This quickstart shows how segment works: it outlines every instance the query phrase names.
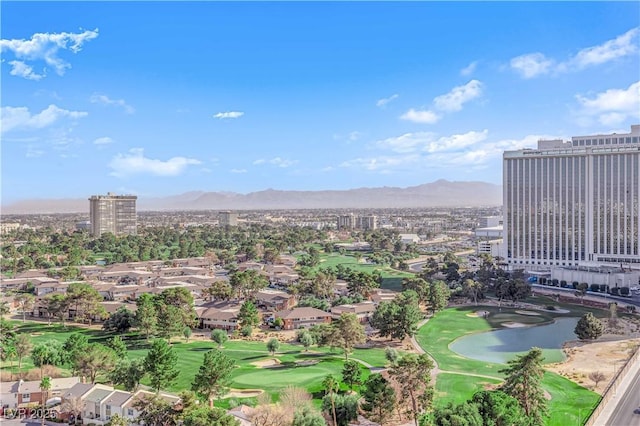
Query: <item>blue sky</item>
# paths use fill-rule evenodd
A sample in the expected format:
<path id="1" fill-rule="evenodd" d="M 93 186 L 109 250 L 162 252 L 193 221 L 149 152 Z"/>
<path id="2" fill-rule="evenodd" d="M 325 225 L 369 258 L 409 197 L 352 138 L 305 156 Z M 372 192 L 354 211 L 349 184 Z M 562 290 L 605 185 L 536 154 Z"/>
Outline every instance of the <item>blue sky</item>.
<path id="1" fill-rule="evenodd" d="M 640 2 L 585 2 L 513 3 L 505 2 L 339 3 L 103 2 L 1 2 L 2 203 L 34 198 L 80 198 L 109 191 L 145 197 L 171 195 L 193 190 L 247 192 L 270 188 L 308 190 L 417 185 L 439 179 L 502 182 L 501 151 L 535 146 L 537 139 L 629 131 L 630 124 L 640 124 Z"/>

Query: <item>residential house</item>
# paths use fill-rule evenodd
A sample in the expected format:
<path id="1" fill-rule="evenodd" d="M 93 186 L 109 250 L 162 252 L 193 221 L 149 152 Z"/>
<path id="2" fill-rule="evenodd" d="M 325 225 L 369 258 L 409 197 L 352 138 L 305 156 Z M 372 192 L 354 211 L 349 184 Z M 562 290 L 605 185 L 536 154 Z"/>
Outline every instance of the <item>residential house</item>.
<path id="1" fill-rule="evenodd" d="M 331 314 L 327 312 L 311 307 L 304 307 L 300 308 L 297 308 L 280 311 L 274 314 L 274 318 L 281 318 L 284 323 L 282 328 L 287 330 L 303 328 L 307 328 L 318 324 L 331 322 Z"/>
<path id="2" fill-rule="evenodd" d="M 334 319 L 340 317 L 341 314 L 346 313 L 354 313 L 357 317 L 361 323 L 366 323 L 373 315 L 376 309 L 376 304 L 372 301 L 364 301 L 364 302 L 353 304 L 348 304 L 335 306 L 331 308 L 331 313 Z"/>
<path id="3" fill-rule="evenodd" d="M 137 425 L 137 419 L 139 416 L 139 411 L 134 407 L 137 401 L 147 398 L 156 394 L 152 392 L 144 390 L 139 390 L 134 393 L 132 397 L 127 400 L 122 406 L 122 411 L 125 419 L 133 425 Z M 174 405 L 180 402 L 180 397 L 162 392 L 157 395 L 162 398 L 166 401 L 172 405 Z"/>
<path id="4" fill-rule="evenodd" d="M 296 304 L 296 299 L 294 295 L 282 291 L 269 289 L 266 289 L 255 292 L 253 296 L 256 300 L 257 307 L 272 311 L 278 311 L 293 308 Z"/>
<path id="5" fill-rule="evenodd" d="M 21 380 L 17 381 L 0 383 L 0 406 L 7 408 L 29 407 L 41 405 L 45 396 L 40 388 L 40 381 L 26 381 Z M 51 379 L 51 387 L 46 396 L 47 400 L 56 397 L 60 397 L 81 380 L 77 377 L 70 378 L 61 378 Z"/>
<path id="6" fill-rule="evenodd" d="M 101 413 L 101 405 L 105 399 L 106 399 L 114 392 L 114 388 L 109 386 L 95 385 L 93 389 L 88 392 L 81 398 L 84 402 L 84 408 L 82 416 L 83 420 L 83 424 L 93 423 L 97 425 L 102 425 L 107 422 Z"/>
<path id="7" fill-rule="evenodd" d="M 125 403 L 131 399 L 133 395 L 129 392 L 116 390 L 102 400 L 100 407 L 100 418 L 108 422 L 112 416 L 116 414 L 122 417 L 125 417 L 127 408 L 124 407 Z"/>
<path id="8" fill-rule="evenodd" d="M 221 329 L 227 331 L 233 331 L 237 329 L 239 325 L 237 316 L 240 310 L 241 305 L 229 302 L 213 302 L 195 308 L 197 317 L 199 324 L 198 328 L 205 329 Z"/>

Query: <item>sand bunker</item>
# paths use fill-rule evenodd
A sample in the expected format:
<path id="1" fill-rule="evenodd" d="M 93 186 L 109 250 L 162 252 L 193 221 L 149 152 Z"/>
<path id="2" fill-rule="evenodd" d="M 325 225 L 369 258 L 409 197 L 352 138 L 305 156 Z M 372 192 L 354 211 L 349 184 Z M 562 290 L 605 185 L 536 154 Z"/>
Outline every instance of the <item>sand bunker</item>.
<path id="1" fill-rule="evenodd" d="M 516 322 L 502 322 L 501 325 L 508 328 L 515 328 L 526 327 L 526 325 L 522 323 Z"/>
<path id="2" fill-rule="evenodd" d="M 535 316 L 539 316 L 540 314 L 536 312 L 524 310 L 516 310 L 515 312 L 522 315 Z"/>
<path id="3" fill-rule="evenodd" d="M 280 361 L 278 359 L 272 358 L 273 359 L 259 360 L 261 361 L 252 362 L 251 364 L 261 368 L 268 368 L 280 365 Z"/>
<path id="4" fill-rule="evenodd" d="M 476 317 L 485 318 L 490 315 L 490 312 L 488 311 L 480 310 L 482 311 L 478 311 L 471 313 L 466 314 L 466 316 L 471 317 Z"/>
<path id="5" fill-rule="evenodd" d="M 265 392 L 264 390 L 258 389 L 231 389 L 229 393 L 228 393 L 222 398 L 245 398 L 256 397 Z"/>

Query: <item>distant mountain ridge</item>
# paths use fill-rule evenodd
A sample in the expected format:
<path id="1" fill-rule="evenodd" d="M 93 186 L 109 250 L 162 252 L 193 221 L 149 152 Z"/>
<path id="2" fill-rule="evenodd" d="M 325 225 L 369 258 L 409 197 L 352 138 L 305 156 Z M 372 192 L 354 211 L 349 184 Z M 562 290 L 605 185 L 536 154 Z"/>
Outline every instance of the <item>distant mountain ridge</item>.
<path id="1" fill-rule="evenodd" d="M 295 191 L 270 189 L 244 194 L 229 192 L 215 192 L 193 191 L 177 195 L 153 198 L 139 197 L 137 205 L 139 211 L 176 210 L 264 210 L 287 209 L 350 208 L 408 208 L 433 207 L 496 206 L 502 204 L 502 186 L 484 182 L 454 182 L 443 180 L 434 182 L 406 188 L 392 187 L 362 188 L 343 190 Z M 53 213 L 80 213 L 89 211 L 88 197 L 93 194 L 89 194 L 83 199 L 39 199 L 19 201 L 2 207 L 2 214 Z"/>

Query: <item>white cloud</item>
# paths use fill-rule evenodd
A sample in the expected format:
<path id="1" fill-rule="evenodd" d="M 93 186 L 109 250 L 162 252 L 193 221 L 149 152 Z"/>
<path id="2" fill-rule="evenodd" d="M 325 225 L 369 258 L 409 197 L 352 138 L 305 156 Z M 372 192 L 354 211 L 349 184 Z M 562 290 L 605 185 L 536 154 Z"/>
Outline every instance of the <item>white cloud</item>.
<path id="1" fill-rule="evenodd" d="M 376 106 L 378 107 L 382 107 L 386 106 L 386 105 L 399 97 L 399 95 L 398 94 L 394 94 L 387 98 L 384 98 L 380 99 L 376 102 Z"/>
<path id="2" fill-rule="evenodd" d="M 635 40 L 640 32 L 640 28 L 634 28 L 619 36 L 602 44 L 580 50 L 575 56 L 568 61 L 567 67 L 571 68 L 574 66 L 580 69 L 593 65 L 597 65 L 605 63 L 615 59 L 633 54 L 637 52 L 638 48 Z"/>
<path id="3" fill-rule="evenodd" d="M 523 78 L 527 79 L 535 77 L 539 75 L 550 73 L 554 64 L 553 60 L 546 58 L 544 54 L 540 53 L 533 53 L 519 56 L 511 59 L 510 64 L 512 69 L 519 73 Z"/>
<path id="4" fill-rule="evenodd" d="M 579 114 L 583 120 L 590 121 L 591 118 L 596 118 L 602 125 L 613 126 L 620 124 L 625 120 L 629 118 L 640 119 L 640 81 L 632 84 L 626 89 L 611 89 L 598 93 L 591 97 L 587 97 L 582 95 L 577 95 L 576 98 L 581 108 Z"/>
<path id="5" fill-rule="evenodd" d="M 420 158 L 418 155 L 412 154 L 411 155 L 395 156 L 383 156 L 364 158 L 358 158 L 341 163 L 339 167 L 363 169 L 369 171 L 377 171 L 387 173 L 394 169 L 402 167 L 418 162 Z"/>
<path id="6" fill-rule="evenodd" d="M 461 111 L 463 104 L 482 95 L 482 83 L 477 80 L 470 80 L 466 85 L 454 87 L 448 94 L 439 96 L 434 99 L 434 104 L 436 108 L 442 111 L 450 112 Z"/>
<path id="7" fill-rule="evenodd" d="M 27 148 L 26 157 L 29 158 L 34 158 L 41 157 L 45 152 L 34 147 L 30 145 Z"/>
<path id="8" fill-rule="evenodd" d="M 37 33 L 32 36 L 30 40 L 20 39 L 4 39 L 0 40 L 0 52 L 11 51 L 19 61 L 9 62 L 13 67 L 11 74 L 25 78 L 34 79 L 34 76 L 44 77 L 45 73 L 39 74 L 34 73 L 32 67 L 26 63 L 29 62 L 44 61 L 45 64 L 53 68 L 58 75 L 62 76 L 67 69 L 71 68 L 70 64 L 58 56 L 59 51 L 64 50 L 70 50 L 73 54 L 80 51 L 84 43 L 98 37 L 98 28 L 92 31 L 88 30 L 80 33 Z"/>
<path id="9" fill-rule="evenodd" d="M 352 142 L 357 141 L 362 135 L 361 133 L 357 131 L 354 131 L 349 133 L 348 140 Z"/>
<path id="10" fill-rule="evenodd" d="M 236 111 L 229 111 L 227 112 L 219 112 L 212 116 L 215 118 L 222 119 L 234 119 L 242 117 L 244 114 L 244 112 Z"/>
<path id="11" fill-rule="evenodd" d="M 460 74 L 463 76 L 468 76 L 474 73 L 477 67 L 478 63 L 478 61 L 473 61 L 475 62 L 472 62 L 467 66 L 460 71 Z"/>
<path id="12" fill-rule="evenodd" d="M 439 121 L 441 117 L 435 113 L 429 110 L 416 110 L 412 108 L 404 114 L 400 116 L 400 119 L 409 121 L 417 123 L 433 124 Z"/>
<path id="13" fill-rule="evenodd" d="M 32 115 L 27 107 L 2 107 L 0 111 L 0 120 L 2 129 L 2 133 L 8 132 L 15 129 L 22 129 L 26 130 L 39 129 L 52 125 L 57 121 L 63 118 L 68 118 L 75 119 L 87 116 L 88 112 L 66 110 L 52 104 L 37 114 Z"/>
<path id="14" fill-rule="evenodd" d="M 452 151 L 459 150 L 485 140 L 488 134 L 488 129 L 481 132 L 472 131 L 462 134 L 457 134 L 444 137 L 436 138 L 434 133 L 426 132 L 407 133 L 397 137 L 388 138 L 375 143 L 378 148 L 387 149 L 399 153 L 404 153 L 421 152 L 432 153 L 442 151 Z"/>
<path id="15" fill-rule="evenodd" d="M 157 176 L 177 176 L 184 172 L 189 165 L 197 165 L 202 163 L 196 159 L 181 157 L 173 157 L 166 161 L 144 157 L 144 148 L 135 148 L 130 150 L 125 154 L 118 154 L 110 161 L 109 166 L 112 170 L 111 175 L 118 177 L 125 177 L 138 174 L 149 174 Z"/>
<path id="16" fill-rule="evenodd" d="M 522 55 L 514 58 L 510 62 L 511 68 L 517 72 L 524 78 L 531 78 L 546 74 L 553 74 L 577 71 L 593 66 L 599 65 L 627 56 L 635 54 L 638 50 L 638 37 L 640 33 L 640 28 L 636 27 L 617 37 L 598 45 L 582 49 L 575 55 L 569 58 L 565 61 L 558 62 L 552 59 L 546 57 L 541 52 Z"/>
<path id="17" fill-rule="evenodd" d="M 276 167 L 285 168 L 289 167 L 297 163 L 297 161 L 296 160 L 292 160 L 284 159 L 280 157 L 275 157 L 272 159 L 260 159 L 256 160 L 251 164 L 255 165 L 270 164 L 276 166 Z"/>
<path id="18" fill-rule="evenodd" d="M 235 168 L 230 170 L 231 173 L 240 174 L 247 173 L 247 170 L 245 169 L 235 169 Z"/>
<path id="19" fill-rule="evenodd" d="M 118 100 L 110 99 L 107 95 L 97 94 L 93 94 L 90 99 L 90 103 L 100 104 L 110 106 L 115 106 L 123 108 L 127 114 L 132 114 L 136 111 L 132 106 L 128 105 L 124 99 L 116 99 Z"/>
<path id="20" fill-rule="evenodd" d="M 32 67 L 21 61 L 16 60 L 8 62 L 12 67 L 10 74 L 16 76 L 22 77 L 26 79 L 37 81 L 43 78 L 45 76 L 42 74 L 38 74 L 34 72 Z"/>
<path id="21" fill-rule="evenodd" d="M 93 144 L 98 145 L 106 145 L 114 143 L 114 141 L 112 138 L 108 137 L 102 137 L 95 139 L 93 142 Z"/>

